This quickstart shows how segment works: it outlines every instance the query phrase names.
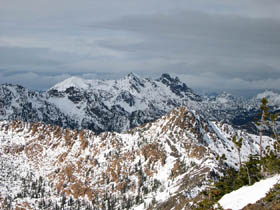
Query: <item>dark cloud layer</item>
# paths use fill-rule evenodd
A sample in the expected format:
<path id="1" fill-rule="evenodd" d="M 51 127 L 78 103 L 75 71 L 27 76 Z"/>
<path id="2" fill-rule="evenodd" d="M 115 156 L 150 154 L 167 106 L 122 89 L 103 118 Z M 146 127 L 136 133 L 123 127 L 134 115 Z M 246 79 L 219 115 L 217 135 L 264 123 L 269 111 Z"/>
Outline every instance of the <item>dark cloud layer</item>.
<path id="1" fill-rule="evenodd" d="M 232 17 L 217 15 L 208 15 L 201 13 L 196 13 L 187 11 L 179 15 L 161 16 L 128 17 L 115 21 L 98 25 L 111 30 L 123 30 L 135 32 L 143 38 L 143 42 L 128 44 L 124 43 L 122 44 L 108 40 L 98 43 L 102 46 L 124 51 L 146 53 L 161 56 L 175 57 L 180 56 L 205 57 L 222 58 L 259 60 L 260 58 L 264 60 L 268 58 L 277 58 L 280 54 L 279 48 L 280 42 L 280 22 L 275 20 L 267 19 L 256 20 L 249 18 Z"/>
<path id="2" fill-rule="evenodd" d="M 8 2 L 1 1 L 0 16 L 0 82 L 20 83 L 34 89 L 44 89 L 71 75 L 77 75 L 95 78 L 118 78 L 130 72 L 135 72 L 145 77 L 157 77 L 162 73 L 167 72 L 178 76 L 192 87 L 199 90 L 218 91 L 224 89 L 237 93 L 248 94 L 260 89 L 279 89 L 280 75 L 280 16 L 279 12 L 280 4 L 278 0 L 243 0 L 230 1 L 214 0 L 177 0 L 173 2 L 165 0 L 145 0 L 137 2 L 125 0 L 86 1 L 82 3 L 73 0 L 51 1 L 47 4 L 33 0 L 28 0 L 24 3 L 18 0 L 12 0 Z"/>
<path id="3" fill-rule="evenodd" d="M 42 48 L 38 48 L 16 47 L 1 47 L 0 45 L 0 60 L 1 68 L 7 69 L 11 71 L 16 71 L 28 69 L 39 70 L 42 66 L 46 71 L 46 66 L 51 67 L 49 66 L 59 65 L 61 62 L 58 60 L 49 58 L 48 55 L 50 54 L 49 49 Z"/>
<path id="4" fill-rule="evenodd" d="M 240 80 L 240 82 L 250 82 L 247 88 L 259 85 L 259 81 L 264 81 L 270 79 L 274 85 L 268 84 L 266 88 L 278 88 L 277 83 L 280 77 L 280 63 L 278 59 L 280 56 L 280 21 L 268 18 L 255 18 L 201 13 L 199 12 L 186 11 L 179 14 L 165 15 L 137 16 L 127 17 L 114 21 L 92 26 L 95 27 L 102 27 L 113 30 L 124 30 L 136 33 L 145 41 L 129 44 L 110 41 L 103 41 L 99 43 L 102 47 L 111 48 L 117 50 L 145 55 L 148 57 L 160 57 L 171 61 L 162 67 L 161 71 L 171 71 L 178 74 L 184 74 L 187 81 L 188 75 L 191 76 L 201 77 L 201 85 L 199 81 L 193 86 L 204 88 L 204 83 L 202 77 L 216 77 L 216 80 Z M 215 89 L 223 88 L 218 81 L 213 80 L 209 87 Z M 236 89 L 239 85 L 235 86 L 226 88 Z M 265 88 L 263 84 L 261 88 Z"/>

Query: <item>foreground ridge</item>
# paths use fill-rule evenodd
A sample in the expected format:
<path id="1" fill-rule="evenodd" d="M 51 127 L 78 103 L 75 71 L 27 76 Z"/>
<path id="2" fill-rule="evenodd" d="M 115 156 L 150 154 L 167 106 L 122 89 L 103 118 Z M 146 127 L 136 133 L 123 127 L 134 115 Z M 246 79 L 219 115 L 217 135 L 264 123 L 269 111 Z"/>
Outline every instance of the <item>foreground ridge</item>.
<path id="1" fill-rule="evenodd" d="M 1 191 L 2 205 L 21 206 L 25 204 L 36 210 L 39 204 L 58 206 L 58 208 L 70 209 L 69 203 L 79 201 L 84 208 L 95 209 L 138 209 L 168 209 L 172 206 L 180 209 L 191 208 L 190 203 L 198 194 L 208 186 L 210 180 L 215 179 L 221 174 L 227 166 L 238 167 L 237 151 L 230 138 L 235 135 L 244 139 L 241 155 L 243 160 L 248 159 L 249 153 L 258 153 L 257 136 L 235 129 L 229 125 L 212 121 L 208 121 L 194 111 L 188 110 L 185 106 L 175 109 L 159 119 L 123 133 L 105 132 L 98 135 L 88 130 L 73 130 L 37 123 L 30 123 L 15 121 L 11 123 L 4 121 L 0 123 L 0 136 L 1 142 L 0 151 L 1 162 L 11 166 L 1 171 L 3 179 L 0 183 Z M 26 188 L 17 186 L 29 184 L 35 182 L 32 196 L 21 191 Z M 273 144 L 273 139 L 264 136 L 266 143 L 265 147 Z M 41 193 L 42 188 L 49 193 Z M 226 160 L 220 159 L 224 155 Z M 7 179 L 16 181 L 7 182 Z M 40 190 L 36 188 L 40 185 Z"/>

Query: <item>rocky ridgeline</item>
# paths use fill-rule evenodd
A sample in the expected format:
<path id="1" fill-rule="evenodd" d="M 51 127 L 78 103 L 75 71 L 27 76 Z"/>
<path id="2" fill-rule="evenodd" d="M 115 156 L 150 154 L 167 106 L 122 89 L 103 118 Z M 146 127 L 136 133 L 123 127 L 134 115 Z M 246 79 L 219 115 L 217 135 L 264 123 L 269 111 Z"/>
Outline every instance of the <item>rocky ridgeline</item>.
<path id="1" fill-rule="evenodd" d="M 28 123 L 20 121 L 15 121 L 11 123 L 3 121 L 0 125 L 0 161 L 13 166 L 13 170 L 21 173 L 21 184 L 25 180 L 26 192 L 21 192 L 21 188 L 16 188 L 17 184 L 9 184 L 8 180 L 13 180 L 8 168 L 1 172 L 5 174 L 0 182 L 1 203 L 11 207 L 27 205 L 32 209 L 39 209 L 38 205 L 51 206 L 50 209 L 71 209 L 70 203 L 84 209 L 170 209 L 174 206 L 178 209 L 191 208 L 190 203 L 209 184 L 209 180 L 214 180 L 229 166 L 238 167 L 238 152 L 231 140 L 234 135 L 244 138 L 241 154 L 242 160 L 246 160 L 249 154 L 258 153 L 258 137 L 236 129 L 227 124 L 208 121 L 202 116 L 184 107 L 177 108 L 155 121 L 127 131 L 123 133 L 105 132 L 98 135 L 88 130 L 72 130 L 40 123 Z M 272 139 L 264 137 L 264 147 L 274 144 Z M 41 193 L 43 188 L 45 193 Z"/>

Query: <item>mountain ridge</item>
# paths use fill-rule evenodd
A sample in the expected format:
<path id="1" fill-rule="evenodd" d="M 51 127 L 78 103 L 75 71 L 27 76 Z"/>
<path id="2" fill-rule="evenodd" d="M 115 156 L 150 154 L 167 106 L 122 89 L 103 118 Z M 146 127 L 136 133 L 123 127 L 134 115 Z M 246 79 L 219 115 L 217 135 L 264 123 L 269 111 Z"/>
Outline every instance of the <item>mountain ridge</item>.
<path id="1" fill-rule="evenodd" d="M 182 106 L 186 106 L 191 109 L 195 110 L 209 119 L 216 120 L 224 120 L 238 127 L 247 129 L 251 132 L 255 132 L 254 124 L 250 124 L 257 115 L 259 108 L 259 98 L 257 97 L 253 100 L 248 100 L 233 96 L 227 93 L 222 93 L 218 95 L 207 97 L 198 95 L 177 77 L 173 78 L 168 74 L 164 74 L 158 79 L 154 80 L 141 78 L 135 74 L 131 73 L 121 79 L 117 80 L 87 80 L 77 77 L 71 77 L 55 85 L 45 92 L 31 91 L 21 86 L 4 84 L 0 86 L 0 120 L 21 120 L 29 122 L 41 122 L 75 129 L 89 129 L 99 133 L 106 131 L 114 131 L 121 132 L 129 129 L 157 119 L 176 107 Z M 276 99 L 274 99 L 274 106 L 279 108 Z M 275 98 L 279 95 L 270 93 Z"/>
<path id="2" fill-rule="evenodd" d="M 132 129 L 122 133 L 105 132 L 98 135 L 88 130 L 71 130 L 39 123 L 29 123 L 17 121 L 0 123 L 1 161 L 10 162 L 15 167 L 14 171 L 31 171 L 38 180 L 41 176 L 48 187 L 50 195 L 54 196 L 51 200 L 53 205 L 56 201 L 61 207 L 67 205 L 60 202 L 59 196 L 65 195 L 69 201 L 71 197 L 75 200 L 80 199 L 87 205 L 91 207 L 109 209 L 125 208 L 130 209 L 146 209 L 150 207 L 154 209 L 161 209 L 168 205 L 178 206 L 178 199 L 183 202 L 180 204 L 190 209 L 189 202 L 208 186 L 210 180 L 222 174 L 224 168 L 230 166 L 238 168 L 237 150 L 230 139 L 235 135 L 244 139 L 241 153 L 242 161 L 248 159 L 249 154 L 258 153 L 258 137 L 236 129 L 226 124 L 214 121 L 210 122 L 186 107 L 181 107 L 175 109 L 157 120 Z M 10 186 L 11 205 L 25 201 L 15 195 L 22 192 L 16 186 Z M 273 145 L 273 139 L 264 136 L 264 147 Z M 29 200 L 31 206 L 36 207 L 35 199 Z M 6 169 L 1 173 L 6 173 L 5 178 L 9 173 Z M 5 181 L 0 183 L 5 186 L 9 184 Z M 220 159 L 225 154 L 225 160 Z M 44 199 L 50 199 L 47 195 Z M 55 196 L 56 191 L 60 192 Z"/>
<path id="3" fill-rule="evenodd" d="M 185 105 L 191 96 L 198 98 L 193 92 L 179 81 L 170 79 L 169 85 L 172 85 L 172 90 L 166 85 L 158 81 L 149 79 L 143 79 L 134 74 L 130 74 L 119 80 L 86 80 L 76 77 L 70 78 L 54 86 L 45 92 L 41 93 L 24 89 L 24 92 L 18 90 L 18 86 L 4 85 L 0 85 L 0 102 L 2 113 L 0 119 L 30 121 L 34 122 L 38 121 L 71 128 L 76 128 L 80 129 L 84 128 L 92 130 L 99 133 L 103 131 L 122 131 L 156 119 L 176 107 Z M 176 83 L 178 87 L 184 88 L 174 93 Z M 34 113 L 33 116 L 26 116 L 21 113 Z M 55 111 L 54 117 L 48 114 Z M 19 98 L 15 101 L 11 98 Z M 48 116 L 48 120 L 43 116 Z M 111 123 L 109 119 L 113 119 Z"/>

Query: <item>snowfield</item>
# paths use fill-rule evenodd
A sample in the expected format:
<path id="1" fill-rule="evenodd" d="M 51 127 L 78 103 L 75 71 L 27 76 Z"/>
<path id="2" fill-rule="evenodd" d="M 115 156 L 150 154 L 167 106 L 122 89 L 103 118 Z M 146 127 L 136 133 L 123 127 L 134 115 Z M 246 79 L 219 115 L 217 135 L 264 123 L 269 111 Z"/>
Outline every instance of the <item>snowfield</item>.
<path id="1" fill-rule="evenodd" d="M 245 186 L 237 190 L 223 196 L 218 202 L 224 209 L 240 210 L 246 206 L 251 203 L 251 204 L 255 203 L 266 195 L 272 187 L 280 181 L 280 175 L 277 175 L 270 178 L 263 180 L 260 181 L 251 186 Z"/>

